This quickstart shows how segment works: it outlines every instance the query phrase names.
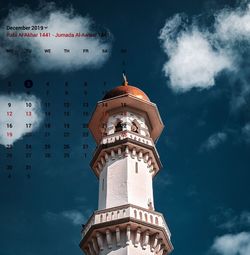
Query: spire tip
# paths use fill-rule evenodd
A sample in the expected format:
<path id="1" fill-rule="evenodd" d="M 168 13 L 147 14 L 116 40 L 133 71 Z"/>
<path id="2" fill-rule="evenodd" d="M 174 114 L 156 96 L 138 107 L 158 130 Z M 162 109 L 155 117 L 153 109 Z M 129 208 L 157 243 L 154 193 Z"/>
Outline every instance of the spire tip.
<path id="1" fill-rule="evenodd" d="M 125 86 L 129 85 L 128 84 L 127 78 L 124 72 L 122 73 L 124 81 L 123 85 Z"/>

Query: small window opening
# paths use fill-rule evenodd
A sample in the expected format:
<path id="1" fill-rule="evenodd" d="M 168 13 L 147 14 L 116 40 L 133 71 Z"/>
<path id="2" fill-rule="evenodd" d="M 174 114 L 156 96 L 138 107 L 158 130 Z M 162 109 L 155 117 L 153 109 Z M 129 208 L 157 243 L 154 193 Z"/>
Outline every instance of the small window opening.
<path id="1" fill-rule="evenodd" d="M 131 129 L 132 132 L 139 133 L 139 129 L 136 123 L 134 122 L 132 122 Z"/>
<path id="2" fill-rule="evenodd" d="M 119 132 L 123 130 L 123 127 L 121 121 L 120 122 L 119 121 L 115 127 L 115 132 Z"/>
<path id="3" fill-rule="evenodd" d="M 135 172 L 138 173 L 138 162 L 135 162 Z"/>

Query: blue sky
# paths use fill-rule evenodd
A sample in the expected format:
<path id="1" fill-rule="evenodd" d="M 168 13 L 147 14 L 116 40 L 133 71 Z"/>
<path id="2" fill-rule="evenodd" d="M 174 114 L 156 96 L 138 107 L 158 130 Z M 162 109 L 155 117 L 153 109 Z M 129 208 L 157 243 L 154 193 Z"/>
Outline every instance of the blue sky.
<path id="1" fill-rule="evenodd" d="M 0 255 L 81 254 L 79 246 L 81 226 L 97 207 L 98 182 L 89 165 L 95 144 L 91 136 L 84 138 L 85 126 L 97 101 L 101 99 L 105 91 L 121 84 L 123 70 L 127 74 L 129 83 L 142 89 L 149 97 L 158 106 L 165 128 L 156 145 L 164 166 L 154 180 L 155 209 L 164 214 L 172 234 L 173 255 L 250 255 L 250 213 L 249 186 L 250 124 L 249 107 L 250 91 L 249 82 L 250 16 L 249 1 L 98 1 L 61 1 L 52 3 L 32 1 L 10 1 L 0 4 L 1 30 L 0 57 L 0 203 L 1 248 Z M 106 32 L 107 37 L 92 39 L 70 40 L 6 38 L 6 26 L 46 24 L 54 31 L 73 31 Z M 15 128 L 14 137 L 6 141 L 6 113 L 10 101 L 14 111 L 21 109 L 20 104 L 27 101 L 32 102 L 32 110 L 36 112 L 31 121 L 32 127 L 29 131 L 21 125 L 24 121 L 17 113 L 14 120 Z M 75 49 L 68 58 L 61 52 L 56 50 L 60 48 Z M 88 57 L 82 59 L 78 52 L 83 48 L 91 49 Z M 51 48 L 54 55 L 50 59 L 44 54 L 43 48 Z M 6 54 L 6 47 L 20 51 L 17 55 Z M 23 83 L 27 80 L 32 80 L 33 88 L 26 88 Z M 32 54 L 27 56 L 20 53 L 27 48 L 32 49 Z M 7 143 L 13 143 L 13 149 L 6 148 Z M 69 159 L 63 156 L 69 152 Z M 12 171 L 6 168 L 12 164 Z M 26 165 L 31 165 L 31 170 L 27 169 Z M 88 146 L 86 151 L 82 145 Z M 69 137 L 64 136 L 69 131 Z"/>

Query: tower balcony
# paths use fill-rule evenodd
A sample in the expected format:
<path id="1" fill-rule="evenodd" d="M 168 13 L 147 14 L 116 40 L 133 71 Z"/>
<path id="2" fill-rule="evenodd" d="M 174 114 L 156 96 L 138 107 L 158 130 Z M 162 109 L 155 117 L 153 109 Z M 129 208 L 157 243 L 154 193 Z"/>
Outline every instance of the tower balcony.
<path id="1" fill-rule="evenodd" d="M 120 206 L 97 211 L 94 212 L 82 230 L 82 238 L 86 235 L 88 231 L 92 226 L 103 223 L 108 223 L 106 222 L 112 223 L 112 221 L 123 220 L 121 219 L 129 218 L 134 219 L 146 224 L 149 223 L 153 225 L 165 228 L 167 234 L 170 239 L 171 235 L 171 234 L 169 229 L 162 214 L 158 212 L 153 211 L 134 205 L 128 204 L 126 205 Z"/>
<path id="2" fill-rule="evenodd" d="M 101 251 L 104 250 L 106 245 L 110 249 L 115 247 L 124 247 L 127 245 L 131 245 L 134 247 L 140 247 L 143 249 L 148 249 L 150 254 L 167 254 L 172 251 L 173 247 L 170 240 L 171 234 L 162 214 L 157 212 L 136 206 L 131 204 L 105 209 L 103 210 L 95 211 L 82 230 L 82 240 L 79 246 L 88 254 L 102 254 Z"/>

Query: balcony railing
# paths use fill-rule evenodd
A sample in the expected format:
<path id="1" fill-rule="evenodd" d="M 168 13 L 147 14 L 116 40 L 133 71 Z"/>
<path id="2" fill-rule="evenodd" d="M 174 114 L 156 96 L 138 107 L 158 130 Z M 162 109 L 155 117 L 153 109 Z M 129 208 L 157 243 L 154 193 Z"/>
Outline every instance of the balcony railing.
<path id="1" fill-rule="evenodd" d="M 135 140 L 144 144 L 150 145 L 153 146 L 154 144 L 151 138 L 140 135 L 134 132 L 129 131 L 125 130 L 127 131 L 123 131 L 117 132 L 113 134 L 105 136 L 102 139 L 101 144 L 105 144 L 112 143 L 116 141 L 126 139 L 124 138 L 129 138 Z"/>
<path id="2" fill-rule="evenodd" d="M 112 222 L 112 221 L 128 217 L 136 219 L 142 222 L 144 222 L 159 226 L 165 228 L 166 231 L 169 239 L 171 235 L 168 227 L 162 214 L 157 212 L 148 210 L 134 205 L 129 204 L 127 205 L 110 208 L 94 212 L 94 213 L 86 224 L 82 231 L 82 237 L 84 237 L 92 225 L 98 224 L 106 222 Z"/>

